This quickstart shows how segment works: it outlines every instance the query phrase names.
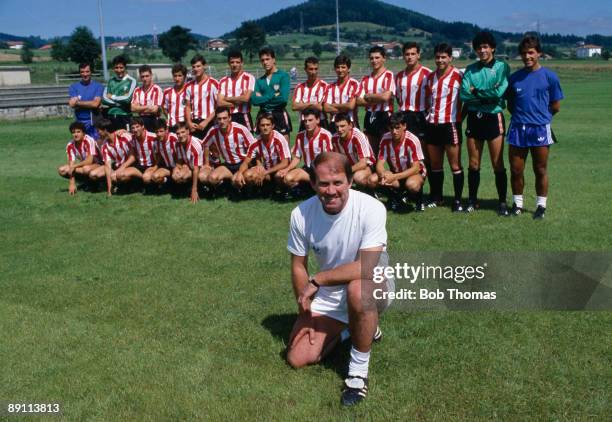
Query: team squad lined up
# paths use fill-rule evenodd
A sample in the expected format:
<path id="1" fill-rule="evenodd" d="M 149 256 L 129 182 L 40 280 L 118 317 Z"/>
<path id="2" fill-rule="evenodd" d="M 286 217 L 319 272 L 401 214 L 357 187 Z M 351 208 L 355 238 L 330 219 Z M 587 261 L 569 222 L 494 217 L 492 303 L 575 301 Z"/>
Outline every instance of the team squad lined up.
<path id="1" fill-rule="evenodd" d="M 243 55 L 238 51 L 228 53 L 229 75 L 218 81 L 206 74 L 206 59 L 198 54 L 191 59 L 192 80 L 186 81 L 187 69 L 182 63 L 172 66 L 173 86 L 163 90 L 153 82 L 153 72 L 149 65 L 139 67 L 141 86 L 126 71 L 126 59 L 120 55 L 113 60 L 114 75 L 104 87 L 91 79 L 91 66 L 80 64 L 81 80 L 70 87 L 70 106 L 74 108 L 76 121 L 69 126 L 72 137 L 66 148 L 68 163 L 59 167 L 58 174 L 69 179 L 69 194 L 76 194 L 78 178 L 84 187 L 105 186 L 108 195 L 133 184 L 144 184 L 146 190 L 181 189 L 182 185 L 193 203 L 199 200 L 202 189 L 212 195 L 230 190 L 235 196 L 265 192 L 284 198 L 308 193 L 314 158 L 322 152 L 334 150 L 346 155 L 352 167 L 354 186 L 374 196 L 387 195 L 389 208 L 397 211 L 413 204 L 416 212 L 443 205 L 444 156 L 451 167 L 454 193 L 451 210 L 473 212 L 479 208 L 480 162 L 485 143 L 488 147 L 498 195 L 498 214 L 503 216 L 523 214 L 524 166 L 530 151 L 536 178 L 536 220 L 545 216 L 548 185 L 547 166 L 549 147 L 555 141 L 550 125 L 563 97 L 558 77 L 539 63 L 541 44 L 535 36 L 525 36 L 518 48 L 524 67 L 511 75 L 508 64 L 495 58 L 496 41 L 488 31 L 477 34 L 472 43 L 479 60 L 461 71 L 452 65 L 452 47 L 444 42 L 434 47 L 436 70 L 420 64 L 420 45 L 407 42 L 402 49 L 406 67 L 395 75 L 385 67 L 386 51 L 377 45 L 368 51 L 372 72 L 358 81 L 350 76 L 351 59 L 341 54 L 333 61 L 337 80 L 329 84 L 319 78 L 319 59 L 310 56 L 305 62 L 306 81 L 296 86 L 290 99 L 290 74 L 277 68 L 273 49 L 264 47 L 258 54 L 265 74 L 258 78 L 243 70 Z M 462 122 L 467 118 L 468 200 L 463 202 L 464 172 L 461 164 Z M 507 207 L 507 176 L 503 153 L 505 136 L 508 147 L 513 206 Z M 293 126 L 286 108 L 289 104 L 300 115 L 293 148 L 289 147 Z M 503 113 L 507 105 L 512 117 L 507 133 Z M 429 180 L 429 200 L 423 200 L 424 181 Z M 251 106 L 259 107 L 255 123 L 251 117 Z M 365 111 L 362 127 L 359 122 L 359 108 Z"/>

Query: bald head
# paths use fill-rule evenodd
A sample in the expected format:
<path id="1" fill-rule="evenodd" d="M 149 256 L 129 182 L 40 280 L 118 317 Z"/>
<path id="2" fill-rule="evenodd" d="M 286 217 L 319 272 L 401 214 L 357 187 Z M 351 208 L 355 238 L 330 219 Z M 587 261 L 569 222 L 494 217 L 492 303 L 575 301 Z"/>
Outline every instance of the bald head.
<path id="1" fill-rule="evenodd" d="M 346 156 L 336 152 L 323 152 L 316 157 L 312 165 L 314 171 L 310 173 L 312 183 L 316 183 L 317 172 L 317 168 L 324 165 L 330 172 L 337 173 L 344 173 L 346 176 L 348 181 L 352 181 L 353 175 L 352 168 Z"/>

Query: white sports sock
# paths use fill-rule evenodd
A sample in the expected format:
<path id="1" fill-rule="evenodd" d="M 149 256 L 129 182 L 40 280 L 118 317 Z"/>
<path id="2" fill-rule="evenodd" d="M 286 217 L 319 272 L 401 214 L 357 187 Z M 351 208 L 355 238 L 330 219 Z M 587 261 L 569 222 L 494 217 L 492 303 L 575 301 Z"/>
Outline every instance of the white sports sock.
<path id="1" fill-rule="evenodd" d="M 547 204 L 547 197 L 545 196 L 536 196 L 536 206 L 541 206 L 544 208 L 546 208 Z"/>
<path id="2" fill-rule="evenodd" d="M 523 208 L 523 195 L 513 195 L 513 201 L 516 205 L 519 208 Z"/>
<path id="3" fill-rule="evenodd" d="M 368 378 L 368 371 L 370 355 L 371 351 L 365 352 L 361 352 L 356 349 L 353 345 L 350 352 L 350 358 L 348 376 L 359 376 L 364 378 Z"/>

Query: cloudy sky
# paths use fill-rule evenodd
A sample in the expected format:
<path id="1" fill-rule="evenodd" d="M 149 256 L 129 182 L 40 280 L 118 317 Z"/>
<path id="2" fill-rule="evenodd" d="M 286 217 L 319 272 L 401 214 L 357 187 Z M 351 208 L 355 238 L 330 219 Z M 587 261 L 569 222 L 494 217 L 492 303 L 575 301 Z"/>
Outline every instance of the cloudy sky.
<path id="1" fill-rule="evenodd" d="M 386 2 L 410 9 L 447 21 L 464 21 L 505 31 L 522 32 L 536 29 L 538 24 L 541 32 L 584 35 L 594 33 L 612 35 L 612 0 L 519 0 L 509 1 L 479 0 L 459 1 L 455 0 L 417 1 L 386 0 Z M 238 26 L 242 21 L 264 16 L 282 8 L 302 3 L 304 0 L 270 0 L 266 1 L 246 0 L 217 1 L 203 0 L 102 0 L 106 36 L 135 35 L 152 33 L 154 27 L 161 33 L 173 25 L 178 24 L 191 28 L 193 32 L 211 36 L 218 36 Z M 0 32 L 21 36 L 36 35 L 46 38 L 62 35 L 69 35 L 76 26 L 85 25 L 91 28 L 95 34 L 99 35 L 98 12 L 98 0 L 0 0 Z"/>

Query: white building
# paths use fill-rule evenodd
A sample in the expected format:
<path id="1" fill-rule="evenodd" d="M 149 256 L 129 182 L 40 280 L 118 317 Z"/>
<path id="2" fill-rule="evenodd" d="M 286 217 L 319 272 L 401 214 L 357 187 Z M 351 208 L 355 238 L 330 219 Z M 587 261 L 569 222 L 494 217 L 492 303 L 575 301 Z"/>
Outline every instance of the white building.
<path id="1" fill-rule="evenodd" d="M 452 48 L 452 57 L 455 58 L 460 58 L 462 54 L 462 48 L 456 47 L 454 48 Z"/>
<path id="2" fill-rule="evenodd" d="M 9 46 L 9 49 L 23 49 L 24 45 L 24 42 L 22 41 L 9 41 L 5 43 Z"/>
<path id="3" fill-rule="evenodd" d="M 598 55 L 596 56 L 601 56 L 602 52 L 602 47 L 600 46 L 595 45 L 591 44 L 587 44 L 577 47 L 576 52 L 576 57 L 579 58 L 588 58 Z"/>

